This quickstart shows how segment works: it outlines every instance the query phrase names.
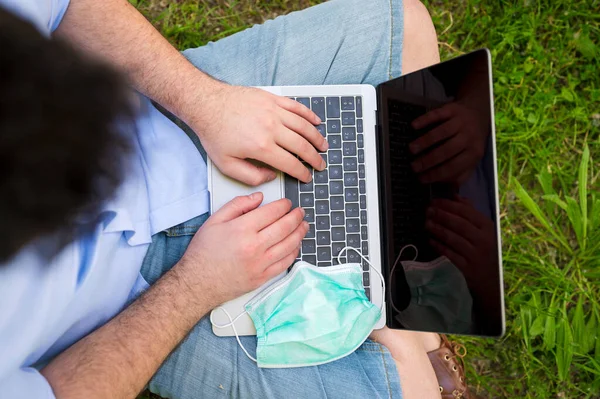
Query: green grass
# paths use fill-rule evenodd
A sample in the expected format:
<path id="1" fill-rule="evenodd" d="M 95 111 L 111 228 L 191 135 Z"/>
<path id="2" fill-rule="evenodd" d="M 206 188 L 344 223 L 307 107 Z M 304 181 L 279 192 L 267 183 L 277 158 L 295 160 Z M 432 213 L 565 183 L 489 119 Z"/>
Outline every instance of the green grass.
<path id="1" fill-rule="evenodd" d="M 507 333 L 501 340 L 460 338 L 468 346 L 467 371 L 470 384 L 483 397 L 506 398 L 600 398 L 600 70 L 600 0 L 461 1 L 426 1 L 437 29 L 443 60 L 485 45 L 493 54 L 496 121 L 500 177 L 501 215 L 507 311 Z M 181 49 L 202 45 L 278 15 L 306 7 L 319 1 L 226 1 L 186 0 L 170 1 L 146 0 L 133 2 L 175 46 Z"/>

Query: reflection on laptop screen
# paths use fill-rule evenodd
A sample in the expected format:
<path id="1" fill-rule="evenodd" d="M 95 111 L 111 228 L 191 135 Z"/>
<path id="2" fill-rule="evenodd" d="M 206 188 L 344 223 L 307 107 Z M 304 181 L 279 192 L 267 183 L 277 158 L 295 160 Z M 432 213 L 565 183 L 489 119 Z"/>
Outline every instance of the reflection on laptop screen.
<path id="1" fill-rule="evenodd" d="M 384 83 L 378 87 L 381 131 L 380 150 L 382 197 L 385 264 L 383 268 L 388 280 L 388 325 L 393 328 L 491 336 L 501 336 L 503 325 L 500 264 L 491 87 L 488 52 L 481 50 Z"/>

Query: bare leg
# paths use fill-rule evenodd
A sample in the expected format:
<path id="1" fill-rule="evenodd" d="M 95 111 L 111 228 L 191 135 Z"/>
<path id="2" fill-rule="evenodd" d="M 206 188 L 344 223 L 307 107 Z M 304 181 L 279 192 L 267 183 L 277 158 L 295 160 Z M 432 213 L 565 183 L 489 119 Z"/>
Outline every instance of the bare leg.
<path id="1" fill-rule="evenodd" d="M 371 338 L 388 348 L 396 362 L 405 399 L 441 398 L 437 379 L 427 353 L 439 348 L 441 342 L 438 334 L 392 330 L 386 328 L 372 332 Z M 404 0 L 404 35 L 402 61 L 402 74 L 406 74 L 429 66 L 440 61 L 435 29 L 429 13 L 423 4 L 417 0 Z"/>

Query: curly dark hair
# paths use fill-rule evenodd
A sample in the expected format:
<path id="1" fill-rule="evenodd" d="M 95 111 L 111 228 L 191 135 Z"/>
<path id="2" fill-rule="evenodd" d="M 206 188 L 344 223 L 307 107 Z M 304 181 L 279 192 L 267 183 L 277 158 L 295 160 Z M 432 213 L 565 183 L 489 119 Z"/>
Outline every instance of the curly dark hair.
<path id="1" fill-rule="evenodd" d="M 48 236 L 61 237 L 54 249 L 53 255 L 82 229 L 82 220 L 87 220 L 90 226 L 96 223 L 103 203 L 113 195 L 121 181 L 135 123 L 135 117 L 128 86 L 123 76 L 103 63 L 85 56 L 60 39 L 45 37 L 30 24 L 0 7 L 0 264 L 8 260 L 28 244 Z"/>

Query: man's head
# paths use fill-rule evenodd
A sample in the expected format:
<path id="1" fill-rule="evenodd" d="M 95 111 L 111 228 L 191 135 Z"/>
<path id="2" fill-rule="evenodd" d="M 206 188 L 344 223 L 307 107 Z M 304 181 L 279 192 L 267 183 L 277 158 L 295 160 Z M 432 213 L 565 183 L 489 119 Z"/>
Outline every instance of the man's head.
<path id="1" fill-rule="evenodd" d="M 120 183 L 125 156 L 129 148 L 129 129 L 133 129 L 133 112 L 126 83 L 121 76 L 105 65 L 89 59 L 75 51 L 63 41 L 44 37 L 31 25 L 0 7 L 0 264 L 8 260 L 27 244 L 39 238 L 51 235 L 58 236 L 64 244 L 72 236 L 81 219 L 90 220 L 97 217 L 101 204 L 113 194 Z"/>

